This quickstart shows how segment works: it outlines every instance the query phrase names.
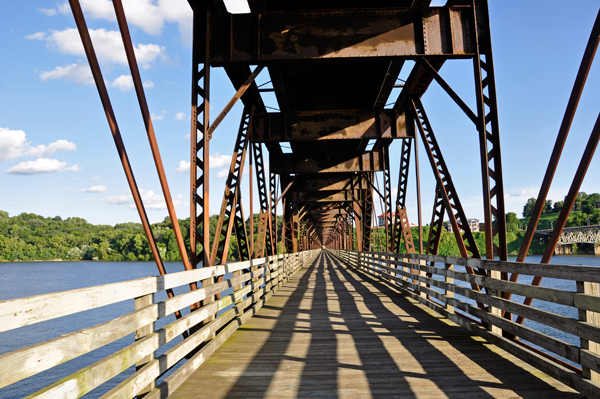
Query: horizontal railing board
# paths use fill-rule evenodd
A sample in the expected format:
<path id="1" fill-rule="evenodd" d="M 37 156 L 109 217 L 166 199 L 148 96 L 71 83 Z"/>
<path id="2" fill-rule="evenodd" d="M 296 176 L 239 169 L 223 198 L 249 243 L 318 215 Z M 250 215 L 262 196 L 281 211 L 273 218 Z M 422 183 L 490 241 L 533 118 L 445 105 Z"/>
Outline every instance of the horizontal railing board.
<path id="1" fill-rule="evenodd" d="M 5 331 L 80 312 L 112 304 L 172 288 L 215 277 L 262 264 L 266 261 L 277 260 L 273 259 L 262 258 L 257 260 L 240 262 L 219 266 L 209 267 L 128 281 L 72 290 L 15 299 L 0 302 L 0 332 Z"/>
<path id="2" fill-rule="evenodd" d="M 251 283 L 236 292 L 191 313 L 184 319 L 180 319 L 141 339 L 121 350 L 41 390 L 30 396 L 32 398 L 40 398 L 60 396 L 64 395 L 68 392 L 74 397 L 78 397 L 90 391 L 135 364 L 148 355 L 186 330 L 204 320 L 218 311 L 223 309 L 239 300 L 258 285 L 264 283 L 263 278 L 255 283 Z M 207 296 L 215 288 L 215 293 L 249 280 L 262 274 L 263 271 L 259 270 L 236 277 L 233 277 L 219 284 L 220 287 L 210 286 L 203 290 Z M 194 291 L 163 301 L 163 303 L 176 301 L 183 297 L 187 297 L 185 302 L 196 303 L 196 298 L 190 302 L 190 294 L 199 294 Z M 178 309 L 171 308 L 171 313 Z"/>
<path id="3" fill-rule="evenodd" d="M 565 367 L 518 344 L 485 329 L 464 318 L 446 310 L 444 306 L 451 306 L 514 335 L 524 339 L 549 351 L 597 372 L 600 371 L 600 355 L 578 347 L 496 315 L 434 289 L 433 287 L 484 303 L 491 306 L 550 326 L 582 338 L 597 341 L 600 337 L 600 328 L 596 325 L 521 304 L 454 284 L 404 270 L 401 268 L 413 268 L 425 273 L 431 272 L 435 275 L 477 284 L 494 290 L 510 292 L 529 297 L 537 296 L 541 299 L 571 307 L 593 311 L 598 309 L 599 297 L 591 295 L 541 287 L 533 287 L 441 268 L 376 257 L 366 253 L 338 251 L 338 256 L 349 264 L 372 278 L 376 278 L 387 284 L 394 284 L 402 288 L 406 294 L 472 332 L 477 334 L 553 377 L 590 397 L 600 396 L 600 386 Z M 396 259 L 418 259 L 438 262 L 450 265 L 460 265 L 491 270 L 506 271 L 513 267 L 524 265 L 520 263 L 474 260 L 449 257 L 378 253 Z M 544 276 L 579 281 L 597 282 L 600 270 L 596 268 L 563 265 L 556 270 L 539 274 Z M 540 265 L 525 264 L 527 271 L 513 270 L 522 274 L 538 274 Z M 554 266 L 541 265 L 551 270 Z M 409 279 L 415 279 L 419 283 L 412 283 Z M 565 278 L 564 273 L 574 273 Z M 431 300 L 439 300 L 442 305 Z M 398 268 L 384 264 L 392 264 Z"/>

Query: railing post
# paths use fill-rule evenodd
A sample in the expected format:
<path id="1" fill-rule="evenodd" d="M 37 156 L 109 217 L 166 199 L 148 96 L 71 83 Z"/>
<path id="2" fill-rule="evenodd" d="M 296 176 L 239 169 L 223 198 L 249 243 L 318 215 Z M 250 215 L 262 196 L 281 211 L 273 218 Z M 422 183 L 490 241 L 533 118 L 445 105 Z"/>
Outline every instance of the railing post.
<path id="1" fill-rule="evenodd" d="M 501 271 L 489 270 L 489 277 L 498 280 L 502 280 Z M 502 336 L 503 334 L 502 329 L 498 327 L 491 323 L 488 327 L 490 331 L 494 333 Z M 490 306 L 489 311 L 490 313 L 502 318 L 502 310 L 498 308 Z M 490 289 L 489 292 L 491 296 L 501 297 L 502 293 L 497 290 Z"/>
<path id="2" fill-rule="evenodd" d="M 149 294 L 144 296 L 138 297 L 134 299 L 134 306 L 135 310 L 138 310 L 153 304 L 154 302 L 154 294 Z M 135 331 L 135 341 L 139 340 L 150 334 L 154 333 L 155 329 L 155 324 L 156 323 L 152 322 L 147 325 Z M 136 371 L 138 370 L 154 359 L 155 357 L 153 352 L 139 361 L 136 365 Z M 155 388 L 155 381 L 153 381 L 138 393 L 137 398 L 141 398 L 145 396 L 150 391 Z"/>
<path id="3" fill-rule="evenodd" d="M 454 285 L 454 278 L 446 276 L 445 279 L 445 283 L 449 285 Z M 445 296 L 448 298 L 454 298 L 454 292 L 446 289 L 445 292 Z M 446 308 L 447 312 L 452 314 L 455 313 L 454 310 L 454 306 L 452 306 L 448 304 L 446 304 Z M 444 268 L 448 271 L 452 271 L 454 270 L 454 266 L 455 265 L 446 263 Z"/>
<path id="4" fill-rule="evenodd" d="M 577 292 L 589 295 L 600 296 L 600 284 L 581 281 L 577 281 Z M 600 313 L 579 309 L 579 320 L 596 326 L 600 326 Z M 581 350 L 587 350 L 597 355 L 600 354 L 600 344 L 586 339 L 580 338 L 580 346 Z M 582 374 L 583 378 L 588 379 L 597 384 L 600 384 L 600 374 L 582 365 Z"/>

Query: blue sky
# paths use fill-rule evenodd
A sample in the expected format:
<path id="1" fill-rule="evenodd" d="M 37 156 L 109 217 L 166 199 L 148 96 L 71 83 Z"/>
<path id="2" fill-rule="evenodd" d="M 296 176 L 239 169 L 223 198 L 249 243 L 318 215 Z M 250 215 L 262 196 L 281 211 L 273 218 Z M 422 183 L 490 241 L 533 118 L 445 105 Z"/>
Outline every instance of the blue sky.
<path id="1" fill-rule="evenodd" d="M 111 136 L 67 3 L 62 0 L 3 2 L 0 18 L 0 144 L 0 209 L 15 215 L 24 212 L 60 217 L 79 216 L 99 225 L 139 220 Z M 597 0 L 578 0 L 568 8 L 558 1 L 489 0 L 498 94 L 507 211 L 520 213 L 527 198 L 536 196 L 599 5 Z M 123 0 L 142 75 L 164 164 L 179 218 L 189 217 L 189 153 L 191 62 L 191 12 L 186 0 Z M 125 58 L 110 0 L 87 0 L 82 3 L 123 138 L 152 222 L 161 221 L 167 214 Z M 468 217 L 483 218 L 478 138 L 474 126 L 434 82 L 423 101 Z M 600 61 L 593 66 L 549 199 L 563 200 L 598 113 L 600 101 Z M 218 213 L 241 109 L 238 104 L 218 128 L 210 144 L 212 157 L 210 214 Z M 440 73 L 474 110 L 472 61 L 448 61 Z M 222 70 L 213 69 L 211 114 L 214 118 L 235 92 Z M 435 184 L 423 147 L 420 151 L 424 222 L 429 224 Z M 582 191 L 600 192 L 598 156 L 590 167 Z M 417 221 L 414 168 L 409 179 L 408 209 L 411 222 Z M 393 185 L 397 185 L 399 142 L 391 147 Z M 259 84 L 270 80 L 266 71 L 258 77 Z M 246 194 L 245 213 L 249 214 Z M 272 98 L 267 104 L 277 107 Z M 247 175 L 242 183 L 247 187 Z"/>

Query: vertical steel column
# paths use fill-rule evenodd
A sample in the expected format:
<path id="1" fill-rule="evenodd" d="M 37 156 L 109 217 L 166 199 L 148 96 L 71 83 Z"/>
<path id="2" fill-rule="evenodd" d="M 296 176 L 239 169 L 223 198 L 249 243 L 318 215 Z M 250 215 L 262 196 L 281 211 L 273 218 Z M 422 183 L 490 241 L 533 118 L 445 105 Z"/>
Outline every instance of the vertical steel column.
<path id="1" fill-rule="evenodd" d="M 260 215 L 258 231 L 259 238 L 256 247 L 255 253 L 259 257 L 264 257 L 265 243 L 267 248 L 267 255 L 273 255 L 274 252 L 272 244 L 274 240 L 272 238 L 273 234 L 272 225 L 271 211 L 265 175 L 264 161 L 262 153 L 262 143 L 252 143 L 256 173 L 258 194 L 259 194 L 260 208 Z"/>
<path id="2" fill-rule="evenodd" d="M 411 143 L 411 139 L 405 137 L 402 141 L 402 145 L 397 194 L 395 214 L 396 214 L 392 231 L 392 239 L 391 252 L 399 253 L 400 249 L 400 244 L 402 236 L 402 225 L 399 217 L 400 210 L 405 209 L 406 205 L 406 199 L 408 178 L 410 162 Z"/>
<path id="3" fill-rule="evenodd" d="M 230 237 L 234 227 L 241 232 L 246 238 L 245 226 L 241 212 L 240 196 L 241 182 L 249 138 L 249 129 L 250 111 L 249 107 L 245 107 L 242 115 L 229 172 L 226 182 L 224 194 L 221 209 L 217 223 L 210 256 L 210 265 L 226 263 L 228 255 Z M 239 248 L 240 256 L 244 250 L 244 257 L 248 258 L 247 238 L 239 239 L 244 248 Z M 236 222 L 236 213 L 238 221 Z"/>
<path id="4" fill-rule="evenodd" d="M 482 169 L 484 208 L 484 216 L 486 239 L 486 258 L 491 259 L 496 255 L 503 261 L 507 260 L 506 222 L 499 131 L 495 80 L 489 19 L 488 4 L 487 0 L 473 0 L 475 24 L 476 54 L 474 58 L 474 70 L 477 106 L 477 128 L 479 132 L 481 165 Z M 499 245 L 494 245 L 494 239 L 497 235 Z M 494 217 L 497 225 L 492 226 Z"/>
<path id="5" fill-rule="evenodd" d="M 431 222 L 429 229 L 429 234 L 427 246 L 427 254 L 433 255 L 437 255 L 443 228 L 443 220 L 446 209 L 441 190 L 437 185 Z"/>
<path id="6" fill-rule="evenodd" d="M 386 245 L 386 252 L 390 252 L 390 250 L 393 246 L 390 224 L 390 217 L 392 221 L 394 220 L 393 215 L 392 204 L 391 183 L 390 162 L 389 155 L 389 147 L 383 148 L 384 154 L 384 159 L 385 165 L 383 175 L 384 173 L 384 194 L 385 208 L 384 212 Z"/>
<path id="7" fill-rule="evenodd" d="M 208 22 L 209 18 L 206 2 L 201 5 L 195 9 L 193 19 L 194 40 L 193 45 L 192 75 L 191 134 L 191 142 L 190 185 L 191 189 L 190 212 L 190 240 L 192 265 L 195 269 L 198 265 L 210 266 L 209 257 L 210 246 L 209 223 L 209 138 L 205 131 L 209 128 L 210 66 L 207 61 Z"/>
<path id="8" fill-rule="evenodd" d="M 372 220 L 373 214 L 373 182 L 374 172 L 368 172 L 364 174 L 365 178 L 369 180 L 371 184 L 361 190 L 363 194 L 362 198 L 362 202 L 363 242 L 363 251 L 371 251 Z M 361 183 L 362 186 L 362 180 Z"/>
<path id="9" fill-rule="evenodd" d="M 279 253 L 278 241 L 277 216 L 277 208 L 276 204 L 277 196 L 277 185 L 276 174 L 270 172 L 270 191 L 269 189 L 270 197 L 270 217 L 272 229 L 271 230 L 271 234 L 272 255 L 275 255 Z"/>

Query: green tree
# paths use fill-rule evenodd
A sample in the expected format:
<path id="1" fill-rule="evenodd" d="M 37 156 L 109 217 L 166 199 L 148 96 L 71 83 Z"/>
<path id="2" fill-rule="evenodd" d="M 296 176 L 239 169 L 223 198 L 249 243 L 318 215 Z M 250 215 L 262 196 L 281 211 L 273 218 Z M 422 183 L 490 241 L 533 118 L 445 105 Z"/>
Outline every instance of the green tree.
<path id="1" fill-rule="evenodd" d="M 510 232 L 518 231 L 520 222 L 515 212 L 510 212 L 506 214 L 506 221 L 507 231 Z"/>
<path id="2" fill-rule="evenodd" d="M 531 217 L 532 215 L 533 209 L 535 205 L 536 201 L 536 199 L 534 198 L 529 198 L 523 208 L 523 217 Z"/>

